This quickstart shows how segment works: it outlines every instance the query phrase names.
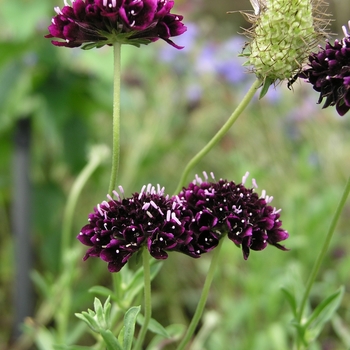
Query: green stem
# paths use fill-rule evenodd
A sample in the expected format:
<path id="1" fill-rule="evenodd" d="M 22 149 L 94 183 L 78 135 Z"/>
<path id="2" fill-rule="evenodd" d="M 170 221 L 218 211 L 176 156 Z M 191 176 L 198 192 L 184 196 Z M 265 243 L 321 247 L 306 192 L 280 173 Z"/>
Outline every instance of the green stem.
<path id="1" fill-rule="evenodd" d="M 143 249 L 143 258 L 144 280 L 144 319 L 134 350 L 141 350 L 144 340 L 146 334 L 148 329 L 148 325 L 151 318 L 152 309 L 151 300 L 151 282 L 149 256 L 149 252 L 145 246 Z"/>
<path id="2" fill-rule="evenodd" d="M 117 42 L 113 44 L 114 52 L 114 82 L 113 105 L 113 144 L 112 165 L 110 181 L 108 193 L 112 193 L 115 188 L 118 174 L 119 163 L 120 145 L 120 101 L 121 61 L 121 44 Z"/>
<path id="3" fill-rule="evenodd" d="M 350 177 L 349 177 L 341 199 L 334 215 L 330 226 L 327 234 L 322 248 L 314 265 L 309 277 L 307 284 L 298 314 L 298 320 L 300 324 L 303 316 L 304 309 L 310 293 L 311 289 L 316 278 L 323 260 L 327 252 L 333 235 L 337 224 L 345 204 L 350 191 Z"/>
<path id="4" fill-rule="evenodd" d="M 217 265 L 218 265 L 220 251 L 225 237 L 222 237 L 219 242 L 218 246 L 214 250 L 212 260 L 206 278 L 203 288 L 202 293 L 195 312 L 190 324 L 184 337 L 178 346 L 176 350 L 183 350 L 188 343 L 192 337 L 195 331 L 202 316 L 206 303 L 211 285 Z"/>
<path id="5" fill-rule="evenodd" d="M 191 169 L 212 149 L 223 137 L 228 131 L 244 110 L 247 106 L 255 94 L 256 90 L 262 85 L 262 80 L 257 79 L 253 84 L 245 96 L 226 122 L 221 128 L 214 136 L 206 145 L 203 149 L 196 154 L 189 162 L 184 170 L 177 188 L 175 193 L 179 193 L 184 185 L 186 184 L 186 180 Z"/>
<path id="6" fill-rule="evenodd" d="M 88 180 L 96 169 L 105 159 L 108 154 L 108 150 L 103 146 L 95 146 L 91 151 L 88 162 L 76 179 L 72 187 L 68 196 L 67 203 L 64 210 L 62 226 L 61 249 L 61 269 L 65 269 L 65 261 L 67 252 L 69 249 L 73 219 L 77 202 L 83 188 Z"/>
<path id="7" fill-rule="evenodd" d="M 60 304 L 59 311 L 56 312 L 57 324 L 57 336 L 59 342 L 64 343 L 66 332 L 68 328 L 68 321 L 70 313 L 71 301 L 71 286 L 74 272 L 71 268 L 72 264 L 72 259 L 75 256 L 70 248 L 70 244 L 73 219 L 78 199 L 86 183 L 96 169 L 106 157 L 109 153 L 106 147 L 102 146 L 95 146 L 91 151 L 88 162 L 76 179 L 72 187 L 68 197 L 64 212 L 62 226 L 61 249 L 61 262 L 60 260 L 61 275 L 57 282 L 58 291 L 64 290 L 64 292 L 56 296 L 60 299 Z"/>

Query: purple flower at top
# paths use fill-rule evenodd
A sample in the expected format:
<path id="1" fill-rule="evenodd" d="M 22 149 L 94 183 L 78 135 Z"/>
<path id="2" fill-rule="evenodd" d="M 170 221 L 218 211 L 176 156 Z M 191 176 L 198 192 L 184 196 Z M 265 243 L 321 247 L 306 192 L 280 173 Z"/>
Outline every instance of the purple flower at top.
<path id="1" fill-rule="evenodd" d="M 176 197 L 183 207 L 184 218 L 192 218 L 186 220 L 189 229 L 191 232 L 192 240 L 186 245 L 181 246 L 181 252 L 197 258 L 202 254 L 215 248 L 222 237 L 227 234 L 229 239 L 242 248 L 244 260 L 248 258 L 250 250 L 264 250 L 268 244 L 273 245 L 282 250 L 288 250 L 278 243 L 288 238 L 288 233 L 281 228 L 280 211 L 270 206 L 272 197 L 268 197 L 264 191 L 261 198 L 254 192 L 254 188 L 249 189 L 244 186 L 248 173 L 244 176 L 241 184 L 236 184 L 232 181 L 222 180 L 215 182 L 208 182 L 208 176 L 204 173 L 205 181 L 198 177 Z M 254 187 L 257 187 L 255 181 L 253 180 Z"/>
<path id="2" fill-rule="evenodd" d="M 347 31 L 345 26 L 343 26 L 343 30 L 345 37 L 340 41 L 336 39 L 333 45 L 328 41 L 327 42 L 325 48 L 320 47 L 320 51 L 317 53 L 312 53 L 309 57 L 309 68 L 304 69 L 299 76 L 305 79 L 313 85 L 313 89 L 320 93 L 318 103 L 321 103 L 325 97 L 323 108 L 327 108 L 329 106 L 335 106 L 338 113 L 341 116 L 345 115 L 350 109 L 350 35 Z M 349 22 L 349 29 L 350 27 L 350 20 Z"/>
<path id="3" fill-rule="evenodd" d="M 177 250 L 179 245 L 186 245 L 191 238 L 185 230 L 183 223 L 179 221 L 180 211 L 180 205 L 164 194 L 164 190 L 158 186 L 157 191 L 153 186 L 149 185 L 143 187 L 140 193 L 135 193 L 129 198 L 121 198 L 117 192 L 113 192 L 116 198 L 108 196 L 109 202 L 105 201 L 95 207 L 94 212 L 89 215 L 89 224 L 85 225 L 77 237 L 80 242 L 90 247 L 84 256 L 84 260 L 90 257 L 99 257 L 108 263 L 109 272 L 118 272 L 126 263 L 130 257 L 145 245 L 152 256 L 157 259 L 167 259 L 167 251 Z M 121 186 L 120 192 L 123 193 Z"/>
<path id="4" fill-rule="evenodd" d="M 170 13 L 175 1 L 161 0 L 71 0 L 71 6 L 64 0 L 65 5 L 62 10 L 58 7 L 54 8 L 57 14 L 52 20 L 52 24 L 48 27 L 49 33 L 45 38 L 58 38 L 63 40 L 53 40 L 52 43 L 57 46 L 63 46 L 72 48 L 82 46 L 86 49 L 107 45 L 111 45 L 116 42 L 138 46 L 162 39 L 177 49 L 183 48 L 174 43 L 170 38 L 171 37 L 180 35 L 186 31 L 186 27 L 182 22 L 183 16 Z"/>

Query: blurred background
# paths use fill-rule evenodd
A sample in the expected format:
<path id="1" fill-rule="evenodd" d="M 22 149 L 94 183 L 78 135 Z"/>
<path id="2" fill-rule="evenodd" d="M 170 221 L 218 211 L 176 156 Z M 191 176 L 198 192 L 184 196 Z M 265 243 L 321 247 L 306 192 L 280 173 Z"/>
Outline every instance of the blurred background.
<path id="1" fill-rule="evenodd" d="M 0 349 L 9 349 L 20 333 L 19 324 L 25 316 L 33 316 L 43 297 L 30 278 L 30 271 L 38 271 L 54 281 L 59 271 L 60 243 L 64 207 L 72 184 L 86 163 L 89 149 L 96 144 L 111 146 L 111 136 L 113 53 L 110 47 L 87 51 L 55 47 L 44 36 L 54 14 L 53 7 L 65 5 L 61 1 L 19 0 L 0 0 L 0 310 Z M 205 330 L 194 350 L 227 349 L 228 344 L 235 344 L 234 349 L 290 349 L 292 315 L 280 290 L 281 286 L 305 282 L 322 243 L 350 171 L 350 114 L 340 118 L 334 109 L 323 110 L 317 105 L 318 95 L 307 83 L 296 81 L 291 92 L 284 83 L 270 89 L 264 100 L 255 99 L 218 146 L 198 165 L 192 175 L 213 171 L 217 177 L 239 182 L 247 169 L 260 187 L 275 197 L 273 205 L 282 209 L 283 227 L 291 233 L 286 245 L 291 250 L 284 253 L 270 246 L 264 252 L 252 252 L 247 262 L 243 260 L 241 251 L 228 240 L 224 245 L 220 268 L 217 272 L 203 323 Z M 164 185 L 167 193 L 173 194 L 184 167 L 194 154 L 202 148 L 227 119 L 254 81 L 254 76 L 243 66 L 244 58 L 238 57 L 247 39 L 238 33 L 249 27 L 241 14 L 226 11 L 252 10 L 249 1 L 230 0 L 177 0 L 174 13 L 182 14 L 189 31 L 173 41 L 186 47 L 179 51 L 162 41 L 140 48 L 124 46 L 122 51 L 121 142 L 120 183 L 128 194 L 139 191 L 143 184 L 151 183 Z M 197 261 L 172 253 L 154 282 L 154 317 L 163 324 L 187 323 L 194 310 L 210 260 L 210 253 Z M 340 221 L 328 255 L 312 293 L 315 304 L 343 284 L 347 289 L 337 316 L 324 330 L 314 349 L 344 349 L 350 347 L 349 269 L 350 259 L 350 207 L 348 203 Z M 72 323 L 79 322 L 73 314 L 92 306 L 93 296 L 86 291 L 95 284 L 111 286 L 106 264 L 98 259 L 90 259 L 83 263 L 80 258 L 71 268 L 81 271 L 74 287 Z M 80 245 L 75 238 L 95 205 L 105 199 L 109 181 L 109 161 L 94 173 L 79 198 L 70 245 Z M 332 0 L 328 12 L 334 15 L 330 31 L 342 38 L 341 26 L 350 20 L 350 7 L 341 0 Z M 89 338 L 80 340 L 81 344 L 89 345 Z"/>

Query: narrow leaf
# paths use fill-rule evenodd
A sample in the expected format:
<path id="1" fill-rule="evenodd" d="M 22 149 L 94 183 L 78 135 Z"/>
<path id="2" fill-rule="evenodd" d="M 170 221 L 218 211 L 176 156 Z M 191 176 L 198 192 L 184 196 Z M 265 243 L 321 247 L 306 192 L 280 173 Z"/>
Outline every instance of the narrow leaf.
<path id="1" fill-rule="evenodd" d="M 323 300 L 315 309 L 310 316 L 305 324 L 306 331 L 307 333 L 306 337 L 309 342 L 317 338 L 318 334 L 320 333 L 323 328 L 324 324 L 331 319 L 338 307 L 343 297 L 344 293 L 344 287 L 342 286 L 334 293 Z"/>
<path id="2" fill-rule="evenodd" d="M 127 311 L 124 317 L 124 331 L 123 350 L 130 350 L 132 346 L 134 336 L 135 326 L 136 320 L 141 308 L 140 306 L 136 306 L 132 307 L 128 310 Z"/>
<path id="3" fill-rule="evenodd" d="M 119 342 L 110 330 L 102 330 L 102 328 L 100 333 L 104 341 L 107 350 L 123 350 L 123 349 Z"/>
<path id="4" fill-rule="evenodd" d="M 281 290 L 283 293 L 286 299 L 290 306 L 293 313 L 293 315 L 296 319 L 297 315 L 297 305 L 295 297 L 290 291 L 283 287 L 282 286 Z"/>
<path id="5" fill-rule="evenodd" d="M 155 319 L 151 318 L 148 326 L 148 330 L 156 334 L 160 335 L 165 338 L 169 338 L 170 336 L 166 329 L 157 321 Z M 138 323 L 142 326 L 144 321 L 144 316 L 141 314 L 140 314 L 137 319 Z"/>
<path id="6" fill-rule="evenodd" d="M 265 96 L 269 89 L 269 88 L 273 82 L 273 80 L 272 79 L 267 77 L 264 82 L 262 89 L 259 96 L 259 99 L 261 99 Z"/>
<path id="7" fill-rule="evenodd" d="M 113 294 L 113 292 L 109 289 L 105 287 L 101 286 L 95 286 L 89 289 L 89 293 L 92 293 L 107 297 Z"/>

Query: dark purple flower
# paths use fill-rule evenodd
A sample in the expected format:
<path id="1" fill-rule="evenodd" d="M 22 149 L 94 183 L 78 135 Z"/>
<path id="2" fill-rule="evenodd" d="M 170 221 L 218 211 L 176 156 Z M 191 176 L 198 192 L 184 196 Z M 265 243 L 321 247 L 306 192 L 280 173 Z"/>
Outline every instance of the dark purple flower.
<path id="1" fill-rule="evenodd" d="M 65 5 L 62 10 L 58 7 L 54 8 L 57 14 L 52 20 L 52 24 L 48 28 L 50 33 L 44 37 L 49 38 L 58 38 L 62 41 L 53 40 L 52 43 L 57 46 L 74 47 L 78 47 L 82 45 L 84 49 L 89 49 L 95 47 L 101 47 L 105 45 L 111 45 L 116 42 L 138 46 L 162 39 L 176 48 L 182 48 L 171 41 L 170 37 L 176 36 L 180 35 L 186 31 L 186 27 L 182 22 L 183 16 L 172 14 L 170 13 L 175 1 L 161 0 L 71 0 L 71 6 L 64 0 Z"/>
<path id="2" fill-rule="evenodd" d="M 84 256 L 84 260 L 90 257 L 99 257 L 108 263 L 109 272 L 118 272 L 126 263 L 130 257 L 142 247 L 146 246 L 153 257 L 157 259 L 167 259 L 167 251 L 179 250 L 179 245 L 186 245 L 191 239 L 179 219 L 180 213 L 180 205 L 164 194 L 164 189 L 156 188 L 149 185 L 141 190 L 140 194 L 136 193 L 129 198 L 121 198 L 115 190 L 116 200 L 109 196 L 109 202 L 105 201 L 98 205 L 89 216 L 89 224 L 83 227 L 77 237 L 81 243 L 91 247 Z"/>
<path id="3" fill-rule="evenodd" d="M 190 231 L 191 241 L 186 245 L 180 247 L 182 252 L 194 257 L 198 257 L 202 254 L 215 248 L 220 239 L 226 235 L 238 246 L 242 247 L 244 259 L 248 258 L 250 250 L 263 250 L 269 244 L 273 245 L 282 250 L 288 250 L 278 243 L 288 238 L 288 233 L 281 228 L 281 224 L 279 211 L 269 205 L 272 199 L 264 193 L 260 198 L 253 189 L 249 189 L 244 186 L 248 173 L 244 176 L 241 184 L 236 184 L 232 181 L 222 180 L 215 182 L 208 182 L 208 176 L 204 173 L 205 181 L 198 177 L 176 197 L 187 217 L 191 218 L 185 226 Z"/>
<path id="4" fill-rule="evenodd" d="M 312 53 L 309 57 L 309 64 L 310 68 L 305 69 L 300 73 L 300 77 L 308 80 L 313 85 L 313 89 L 320 93 L 318 103 L 321 103 L 325 97 L 323 108 L 335 105 L 339 115 L 343 116 L 349 111 L 350 107 L 350 37 L 344 25 L 343 30 L 345 37 L 340 41 L 336 39 L 334 45 L 327 41 L 325 48 L 320 47 L 320 51 L 317 53 Z"/>

